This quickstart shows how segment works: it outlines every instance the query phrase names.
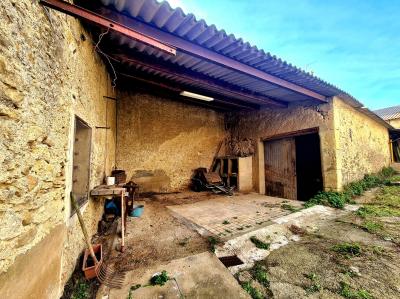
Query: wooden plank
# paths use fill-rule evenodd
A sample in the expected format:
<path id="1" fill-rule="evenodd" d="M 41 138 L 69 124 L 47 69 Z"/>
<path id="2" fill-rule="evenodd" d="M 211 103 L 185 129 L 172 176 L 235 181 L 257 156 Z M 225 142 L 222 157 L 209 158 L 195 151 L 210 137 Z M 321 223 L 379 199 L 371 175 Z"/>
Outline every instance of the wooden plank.
<path id="1" fill-rule="evenodd" d="M 285 138 L 292 137 L 309 134 L 318 133 L 319 131 L 319 127 L 311 127 L 313 128 L 309 128 L 295 131 L 286 132 L 272 135 L 266 137 L 262 137 L 261 140 L 266 141 L 281 139 Z"/>
<path id="2" fill-rule="evenodd" d="M 287 138 L 265 142 L 264 150 L 265 152 L 265 175 L 266 195 L 275 196 L 290 199 L 297 199 L 296 164 L 295 142 L 294 138 Z"/>

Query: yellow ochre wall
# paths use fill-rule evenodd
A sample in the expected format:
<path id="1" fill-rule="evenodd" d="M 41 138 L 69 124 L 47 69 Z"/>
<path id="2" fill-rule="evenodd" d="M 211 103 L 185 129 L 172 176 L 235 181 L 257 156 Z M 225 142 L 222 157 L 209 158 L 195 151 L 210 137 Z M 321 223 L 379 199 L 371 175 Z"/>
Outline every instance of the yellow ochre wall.
<path id="1" fill-rule="evenodd" d="M 92 140 L 90 188 L 101 183 L 104 173 L 109 173 L 115 162 L 115 101 L 102 96 L 115 96 L 108 73 L 101 59 L 94 50 L 92 37 L 82 28 L 78 20 L 52 10 L 46 11 L 36 0 L 0 1 L 0 90 L 0 298 L 58 298 L 75 265 L 76 260 L 84 247 L 84 241 L 76 216 L 70 218 L 70 208 L 69 193 L 71 189 L 73 148 L 74 116 L 78 115 L 92 127 Z M 102 210 L 102 202 L 91 200 L 81 209 L 90 234 L 95 233 Z M 95 126 L 110 126 L 109 130 L 95 129 Z"/>
<path id="2" fill-rule="evenodd" d="M 364 174 L 378 172 L 384 167 L 390 165 L 390 157 L 389 136 L 388 129 L 381 124 L 347 104 L 339 98 L 335 97 L 333 100 L 335 136 L 336 143 L 338 178 L 338 189 L 349 183 L 363 178 Z"/>

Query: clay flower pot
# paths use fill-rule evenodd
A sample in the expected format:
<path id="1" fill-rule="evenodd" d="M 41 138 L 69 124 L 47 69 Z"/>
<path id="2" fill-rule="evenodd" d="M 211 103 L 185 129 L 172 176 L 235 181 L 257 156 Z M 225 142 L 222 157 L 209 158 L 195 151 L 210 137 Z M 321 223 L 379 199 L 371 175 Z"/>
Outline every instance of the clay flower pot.
<path id="1" fill-rule="evenodd" d="M 96 268 L 100 266 L 103 260 L 102 249 L 102 245 L 100 244 L 94 244 L 92 247 L 96 257 L 99 263 L 96 265 L 92 258 L 88 249 L 85 250 L 82 269 L 84 273 L 85 277 L 85 278 L 89 280 L 96 277 Z"/>

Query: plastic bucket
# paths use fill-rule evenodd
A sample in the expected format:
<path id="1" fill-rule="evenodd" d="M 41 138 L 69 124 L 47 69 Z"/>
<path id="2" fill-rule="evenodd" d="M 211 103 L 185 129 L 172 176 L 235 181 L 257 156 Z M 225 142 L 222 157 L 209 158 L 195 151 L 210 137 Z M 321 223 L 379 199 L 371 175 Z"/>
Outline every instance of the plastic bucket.
<path id="1" fill-rule="evenodd" d="M 137 206 L 133 206 L 133 211 L 132 209 L 131 216 L 134 217 L 140 217 L 143 213 L 144 209 L 144 205 L 135 205 Z"/>

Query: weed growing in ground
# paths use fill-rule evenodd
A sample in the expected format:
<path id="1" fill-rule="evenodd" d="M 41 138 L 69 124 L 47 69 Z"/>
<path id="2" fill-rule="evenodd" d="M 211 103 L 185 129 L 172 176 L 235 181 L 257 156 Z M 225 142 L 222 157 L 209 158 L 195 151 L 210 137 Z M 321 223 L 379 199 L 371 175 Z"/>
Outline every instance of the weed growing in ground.
<path id="1" fill-rule="evenodd" d="M 367 291 L 363 289 L 362 289 L 355 291 L 350 287 L 350 285 L 344 282 L 340 282 L 340 287 L 339 294 L 345 298 L 352 299 L 371 299 L 373 298 L 371 294 Z"/>
<path id="2" fill-rule="evenodd" d="M 257 289 L 252 286 L 250 282 L 245 282 L 241 284 L 242 288 L 254 299 L 263 299 L 263 296 L 261 292 Z"/>
<path id="3" fill-rule="evenodd" d="M 318 292 L 322 289 L 322 287 L 318 280 L 319 280 L 317 275 L 316 274 L 312 272 L 312 273 L 305 274 L 305 277 L 311 280 L 312 284 L 309 286 L 305 287 L 305 289 L 308 294 Z"/>
<path id="4" fill-rule="evenodd" d="M 281 204 L 281 208 L 285 210 L 287 210 L 293 213 L 298 211 L 302 209 L 300 208 L 298 208 L 286 203 L 282 203 L 284 204 Z"/>
<path id="5" fill-rule="evenodd" d="M 75 288 L 71 297 L 73 299 L 85 299 L 90 297 L 89 290 L 89 286 L 86 282 L 86 281 L 80 279 Z"/>
<path id="6" fill-rule="evenodd" d="M 216 245 L 221 242 L 220 241 L 218 238 L 212 236 L 208 237 L 209 247 L 209 248 L 211 252 L 215 252 L 216 248 Z"/>
<path id="7" fill-rule="evenodd" d="M 257 248 L 267 250 L 270 248 L 270 244 L 268 243 L 266 243 L 258 239 L 257 237 L 253 236 L 249 238 L 251 239 L 250 240 Z"/>
<path id="8" fill-rule="evenodd" d="M 332 248 L 332 250 L 345 256 L 349 258 L 351 257 L 358 256 L 361 254 L 361 247 L 359 244 L 355 243 L 339 243 L 341 244 L 334 245 Z"/>
<path id="9" fill-rule="evenodd" d="M 134 292 L 135 290 L 140 288 L 142 286 L 139 284 L 135 285 L 134 285 L 130 287 L 127 299 L 133 299 L 132 294 L 133 290 Z"/>
<path id="10" fill-rule="evenodd" d="M 324 191 L 317 194 L 313 197 L 313 198 L 306 202 L 304 206 L 307 208 L 318 204 L 329 206 L 336 208 L 343 208 L 345 204 L 349 201 L 349 198 L 347 194 L 343 193 L 336 192 L 330 191 Z"/>
<path id="11" fill-rule="evenodd" d="M 383 169 L 378 174 L 372 175 L 369 174 L 365 175 L 363 179 L 359 181 L 351 183 L 345 186 L 344 191 L 340 192 L 326 191 L 320 192 L 312 198 L 306 202 L 304 206 L 307 208 L 318 204 L 330 206 L 336 208 L 343 208 L 346 203 L 352 202 L 353 198 L 361 195 L 366 191 L 370 189 L 375 187 L 382 186 L 390 182 L 389 178 L 396 173 L 393 168 L 388 167 Z"/>
<path id="12" fill-rule="evenodd" d="M 162 286 L 171 278 L 169 278 L 167 273 L 164 269 L 161 273 L 162 274 L 155 275 L 152 277 L 150 281 L 151 285 L 158 285 Z"/>
<path id="13" fill-rule="evenodd" d="M 225 225 L 229 224 L 231 223 L 227 220 L 225 220 L 221 223 Z"/>
<path id="14" fill-rule="evenodd" d="M 269 285 L 269 280 L 267 270 L 265 267 L 259 264 L 256 264 L 250 271 L 251 274 L 253 278 L 266 287 L 270 286 Z"/>
<path id="15" fill-rule="evenodd" d="M 368 232 L 373 233 L 378 232 L 376 231 L 382 230 L 383 226 L 382 224 L 370 221 L 366 221 L 362 226 L 363 229 Z"/>
<path id="16" fill-rule="evenodd" d="M 372 248 L 372 252 L 377 255 L 382 255 L 384 252 L 385 251 L 383 247 L 381 246 L 373 246 Z"/>

